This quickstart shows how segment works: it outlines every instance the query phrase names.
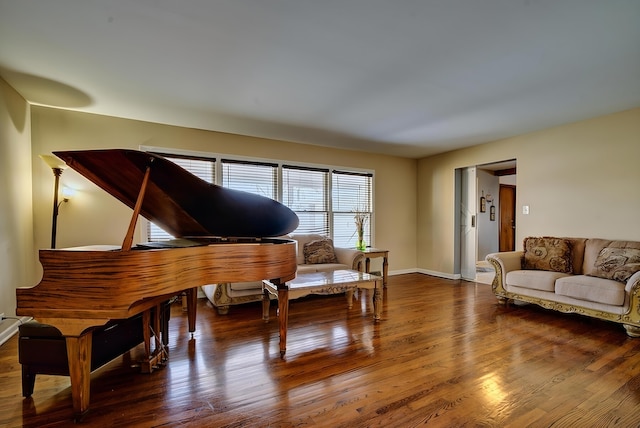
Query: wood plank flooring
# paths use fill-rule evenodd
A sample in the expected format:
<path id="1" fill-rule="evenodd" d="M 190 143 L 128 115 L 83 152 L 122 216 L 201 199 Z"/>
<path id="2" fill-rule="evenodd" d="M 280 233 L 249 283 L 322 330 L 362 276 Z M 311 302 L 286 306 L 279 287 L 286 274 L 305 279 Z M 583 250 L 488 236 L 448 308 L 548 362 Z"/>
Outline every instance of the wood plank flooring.
<path id="1" fill-rule="evenodd" d="M 222 316 L 199 300 L 197 330 L 193 339 L 188 335 L 186 317 L 179 304 L 173 305 L 170 326 L 170 359 L 167 366 L 146 376 L 130 366 L 141 348 L 93 373 L 91 383 L 91 409 L 80 426 L 139 427 L 410 427 L 422 426 L 447 427 L 640 427 L 640 339 L 629 339 L 620 325 L 559 313 L 532 306 L 499 306 L 488 284 L 447 280 L 420 274 L 390 276 L 380 324 L 373 324 L 369 292 L 362 292 L 352 310 L 347 310 L 343 295 L 314 297 L 291 301 L 286 360 L 279 359 L 278 330 L 274 301 L 269 325 L 262 322 L 260 303 L 233 307 L 228 316 Z M 32 399 L 22 399 L 16 335 L 0 348 L 0 427 L 73 427 L 69 378 L 39 375 Z"/>

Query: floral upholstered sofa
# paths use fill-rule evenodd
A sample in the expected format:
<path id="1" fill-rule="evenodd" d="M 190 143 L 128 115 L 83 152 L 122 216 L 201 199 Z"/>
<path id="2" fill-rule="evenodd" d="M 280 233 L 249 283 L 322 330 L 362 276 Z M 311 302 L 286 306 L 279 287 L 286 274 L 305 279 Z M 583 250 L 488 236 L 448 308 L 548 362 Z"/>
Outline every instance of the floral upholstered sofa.
<path id="1" fill-rule="evenodd" d="M 570 313 L 575 313 L 623 324 L 629 337 L 640 337 L 640 242 L 602 239 L 539 237 L 529 237 L 524 240 L 524 250 L 489 254 L 485 258 L 495 268 L 496 274 L 492 285 L 493 291 L 501 302 L 517 301 L 533 303 L 549 309 Z"/>
<path id="2" fill-rule="evenodd" d="M 363 265 L 364 256 L 362 252 L 353 248 L 347 248 L 335 247 L 330 239 L 323 235 L 299 233 L 286 235 L 279 238 L 296 240 L 297 246 L 297 272 L 300 273 L 337 270 L 344 269 L 352 269 L 356 270 Z M 241 304 L 251 302 L 262 301 L 262 284 L 258 281 L 252 282 L 211 284 L 200 287 L 209 300 L 217 309 L 220 314 L 227 314 L 231 305 Z"/>

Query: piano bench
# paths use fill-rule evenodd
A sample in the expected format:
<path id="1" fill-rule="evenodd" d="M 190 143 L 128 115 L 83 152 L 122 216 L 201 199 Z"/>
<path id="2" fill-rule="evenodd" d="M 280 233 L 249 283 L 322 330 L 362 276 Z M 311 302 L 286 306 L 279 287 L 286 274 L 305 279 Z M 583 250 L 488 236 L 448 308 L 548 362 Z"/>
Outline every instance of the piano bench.
<path id="1" fill-rule="evenodd" d="M 69 376 L 69 371 L 65 338 L 58 329 L 53 326 L 33 321 L 29 321 L 19 326 L 19 340 L 18 344 L 19 362 L 22 366 L 22 391 L 23 397 L 29 397 L 33 394 L 37 374 L 58 375 Z M 91 360 L 91 372 L 99 368 L 144 342 L 142 313 L 127 319 L 113 320 L 104 325 L 93 330 Z M 167 303 L 163 308 L 162 327 L 162 341 L 165 347 L 168 343 L 168 323 L 170 307 Z"/>

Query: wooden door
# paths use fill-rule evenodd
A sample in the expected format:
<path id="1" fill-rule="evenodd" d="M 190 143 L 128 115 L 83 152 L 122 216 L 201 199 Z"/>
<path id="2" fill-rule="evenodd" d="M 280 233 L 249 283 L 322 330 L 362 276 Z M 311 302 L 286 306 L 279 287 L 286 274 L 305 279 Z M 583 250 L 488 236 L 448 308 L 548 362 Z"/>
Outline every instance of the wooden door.
<path id="1" fill-rule="evenodd" d="M 515 250 L 515 229 L 516 199 L 515 195 L 516 187 L 512 185 L 500 185 L 499 195 L 500 217 L 499 240 L 499 251 L 511 251 Z"/>

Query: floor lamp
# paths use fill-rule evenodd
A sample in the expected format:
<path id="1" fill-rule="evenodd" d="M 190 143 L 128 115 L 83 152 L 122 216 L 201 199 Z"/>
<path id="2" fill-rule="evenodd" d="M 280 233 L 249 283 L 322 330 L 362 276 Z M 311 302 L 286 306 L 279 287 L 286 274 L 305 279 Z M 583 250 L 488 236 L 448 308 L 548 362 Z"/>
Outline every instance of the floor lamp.
<path id="1" fill-rule="evenodd" d="M 51 248 L 55 250 L 56 244 L 57 220 L 59 205 L 58 198 L 60 177 L 64 169 L 67 167 L 66 164 L 56 157 L 51 155 L 40 155 L 40 157 L 52 170 L 55 178 L 54 181 L 54 189 L 53 206 L 52 221 L 51 244 Z"/>

